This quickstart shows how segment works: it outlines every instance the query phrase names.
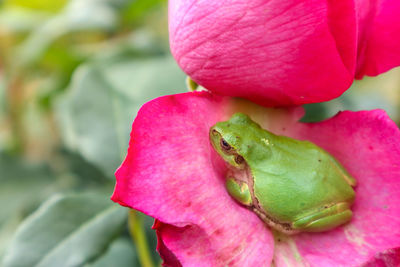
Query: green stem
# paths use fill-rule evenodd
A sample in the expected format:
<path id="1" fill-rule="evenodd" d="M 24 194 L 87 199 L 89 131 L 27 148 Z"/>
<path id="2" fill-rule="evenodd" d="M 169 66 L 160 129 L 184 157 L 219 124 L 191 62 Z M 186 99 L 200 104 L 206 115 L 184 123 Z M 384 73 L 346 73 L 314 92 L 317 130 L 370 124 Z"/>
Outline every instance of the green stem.
<path id="1" fill-rule="evenodd" d="M 151 258 L 147 241 L 145 234 L 143 230 L 142 219 L 138 216 L 138 212 L 134 210 L 130 210 L 129 213 L 129 221 L 128 219 L 129 230 L 136 247 L 139 259 L 140 262 L 142 267 L 153 267 L 155 266 Z"/>

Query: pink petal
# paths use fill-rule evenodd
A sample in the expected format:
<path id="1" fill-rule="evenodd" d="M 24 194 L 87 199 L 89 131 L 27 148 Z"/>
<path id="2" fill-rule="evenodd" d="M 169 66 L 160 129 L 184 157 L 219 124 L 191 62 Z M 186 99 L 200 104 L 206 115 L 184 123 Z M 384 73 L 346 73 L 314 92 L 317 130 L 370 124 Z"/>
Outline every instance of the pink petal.
<path id="1" fill-rule="evenodd" d="M 329 4 L 325 1 L 316 0 L 308 1 L 229 0 L 225 1 L 203 0 L 169 0 L 170 43 L 172 52 L 182 69 L 194 80 L 208 89 L 219 94 L 244 97 L 262 105 L 290 105 L 324 101 L 337 97 L 347 89 L 353 81 L 356 56 L 356 20 L 352 1 L 344 1 L 340 4 Z"/>
<path id="2" fill-rule="evenodd" d="M 365 264 L 364 263 L 363 267 L 381 267 L 400 266 L 400 247 L 392 249 L 390 249 L 386 251 L 379 253 Z"/>
<path id="3" fill-rule="evenodd" d="M 400 2 L 396 0 L 383 0 L 375 1 L 363 0 L 325 1 L 315 0 L 307 1 L 285 0 L 228 0 L 224 1 L 204 0 L 169 0 L 169 23 L 171 51 L 183 70 L 198 83 L 218 94 L 243 97 L 265 106 L 297 105 L 307 103 L 326 101 L 337 97 L 347 90 L 355 77 L 360 78 L 364 75 L 377 75 L 400 64 Z"/>
<path id="4" fill-rule="evenodd" d="M 302 234 L 291 237 L 275 236 L 276 244 L 274 258 L 275 266 L 296 265 L 302 262 L 314 266 L 358 266 L 366 263 L 381 253 L 400 246 L 400 131 L 383 111 L 343 112 L 331 119 L 320 123 L 308 124 L 296 122 L 303 114 L 302 108 L 280 109 L 267 109 L 243 100 L 215 96 L 204 93 L 189 93 L 159 98 L 148 103 L 141 109 L 134 123 L 127 157 L 117 172 L 117 184 L 112 199 L 120 204 L 140 210 L 160 221 L 155 226 L 160 239 L 159 250 L 167 263 L 178 262 L 184 266 L 217 266 L 221 265 L 246 266 L 262 266 L 271 263 L 273 247 L 271 234 L 258 217 L 232 200 L 227 193 L 223 185 L 226 169 L 222 161 L 210 146 L 208 138 L 208 130 L 215 122 L 228 119 L 233 113 L 240 111 L 248 114 L 265 128 L 277 133 L 314 142 L 332 153 L 358 180 L 353 220 L 347 225 L 328 232 L 317 234 Z"/>
<path id="5" fill-rule="evenodd" d="M 116 173 L 117 183 L 112 199 L 120 204 L 142 211 L 163 223 L 163 230 L 158 232 L 164 243 L 158 248 L 166 253 L 170 259 L 172 253 L 183 266 L 222 266 L 230 264 L 237 266 L 260 266 L 267 265 L 271 262 L 273 251 L 273 241 L 270 231 L 254 213 L 236 203 L 227 193 L 224 186 L 226 167 L 210 145 L 208 134 L 210 127 L 218 121 L 225 120 L 240 106 L 244 108 L 265 110 L 253 104 L 246 104 L 242 101 L 219 97 L 204 93 L 190 93 L 159 98 L 144 105 L 134 121 L 130 144 L 127 157 Z M 296 121 L 303 113 L 297 109 L 283 110 L 273 109 L 263 113 L 264 119 L 269 120 L 271 125 L 278 120 L 285 122 Z"/>
<path id="6" fill-rule="evenodd" d="M 327 233 L 313 234 L 301 234 L 289 239 L 278 245 L 285 249 L 277 249 L 276 262 L 291 261 L 299 260 L 299 254 L 301 260 L 313 266 L 359 266 L 381 252 L 400 246 L 400 132 L 398 128 L 382 110 L 374 111 L 352 112 L 343 112 L 331 119 L 320 123 L 300 125 L 291 135 L 297 138 L 309 140 L 324 148 L 337 158 L 357 180 L 356 195 L 355 203 L 352 209 L 354 214 L 352 222 Z"/>
<path id="7" fill-rule="evenodd" d="M 168 231 L 166 227 L 174 227 L 164 224 L 156 219 L 152 229 L 156 229 L 157 240 L 158 238 L 157 250 L 163 260 L 163 265 L 166 266 L 175 266 L 179 267 L 182 266 L 178 259 L 175 256 L 168 248 L 164 243 L 163 238 L 163 232 L 164 232 Z"/>
<path id="8" fill-rule="evenodd" d="M 356 0 L 357 15 L 359 23 L 358 36 L 359 37 L 357 67 L 356 77 L 361 78 L 365 75 L 374 76 L 384 72 L 392 68 L 400 65 L 400 2 L 396 0 L 380 0 L 376 1 L 364 0 Z"/>

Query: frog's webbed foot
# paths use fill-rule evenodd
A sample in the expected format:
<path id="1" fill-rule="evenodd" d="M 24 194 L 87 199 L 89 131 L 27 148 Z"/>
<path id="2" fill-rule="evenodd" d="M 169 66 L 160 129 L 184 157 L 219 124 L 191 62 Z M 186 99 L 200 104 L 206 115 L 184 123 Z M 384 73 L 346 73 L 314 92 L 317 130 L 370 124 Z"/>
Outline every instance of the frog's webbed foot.
<path id="1" fill-rule="evenodd" d="M 293 229 L 298 229 L 305 232 L 319 232 L 329 230 L 334 228 L 349 221 L 352 216 L 352 212 L 348 203 L 339 203 L 330 207 L 320 210 L 305 217 L 301 218 L 297 220 L 293 223 Z"/>
<path id="2" fill-rule="evenodd" d="M 237 201 L 244 205 L 248 206 L 252 206 L 252 201 L 251 194 L 249 189 L 248 184 L 242 181 L 238 181 L 234 178 L 228 177 L 226 181 L 226 186 L 227 190 L 231 197 L 232 197 Z"/>

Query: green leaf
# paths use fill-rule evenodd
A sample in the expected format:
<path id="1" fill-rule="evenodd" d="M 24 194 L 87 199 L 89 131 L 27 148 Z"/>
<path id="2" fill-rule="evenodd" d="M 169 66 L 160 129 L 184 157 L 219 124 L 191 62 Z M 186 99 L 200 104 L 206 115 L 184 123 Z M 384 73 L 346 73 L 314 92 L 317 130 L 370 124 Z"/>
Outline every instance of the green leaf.
<path id="1" fill-rule="evenodd" d="M 0 75 L 0 127 L 4 129 L 6 124 L 7 124 L 6 115 L 6 92 L 6 88 L 4 78 L 4 76 Z M 3 146 L 3 143 L 5 143 L 5 139 L 5 135 L 0 133 L 0 153 L 3 147 L 5 147 L 5 144 Z"/>
<path id="2" fill-rule="evenodd" d="M 35 202 L 43 200 L 43 195 L 48 196 L 49 191 L 53 189 L 51 174 L 50 170 L 44 166 L 30 165 L 14 157 L 11 157 L 0 154 L 0 168 L 1 172 L 0 181 L 1 184 L 0 189 L 0 203 L 8 203 L 7 205 L 3 205 L 0 211 L 0 226 L 11 214 L 19 209 L 24 209 L 26 205 L 31 205 Z M 9 199 L 13 199 L 13 201 L 9 203 Z"/>
<path id="3" fill-rule="evenodd" d="M 53 178 L 53 174 L 46 166 L 29 164 L 18 158 L 4 155 L 0 153 L 0 203 L 3 203 L 0 212 L 0 257 L 2 256 L 6 247 L 10 241 L 12 236 L 17 226 L 26 215 L 36 208 L 46 198 L 55 190 L 59 189 L 60 185 Z"/>
<path id="4" fill-rule="evenodd" d="M 166 6 L 167 1 L 165 0 L 137 0 L 130 2 L 128 6 L 122 10 L 122 16 L 123 20 L 125 23 L 134 22 L 136 23 L 142 21 L 145 16 L 147 15 L 150 10 Z"/>
<path id="5" fill-rule="evenodd" d="M 40 12 L 33 10 L 26 9 L 18 7 L 9 7 L 0 9 L 0 26 L 6 30 L 1 33 L 3 39 L 5 35 L 11 35 L 17 33 L 25 33 L 30 31 L 36 28 L 48 18 L 49 14 L 45 12 Z"/>
<path id="6" fill-rule="evenodd" d="M 18 229 L 4 257 L 3 263 L 5 267 L 23 267 L 28 266 L 47 267 L 80 266 L 93 260 L 104 252 L 110 243 L 114 238 L 123 228 L 125 224 L 127 213 L 126 209 L 117 206 L 102 195 L 83 194 L 79 195 L 71 195 L 57 196 L 44 203 L 40 208 L 23 222 Z"/>
<path id="7" fill-rule="evenodd" d="M 6 221 L 1 225 L 0 230 L 0 264 L 2 261 L 4 252 L 7 246 L 12 239 L 13 235 L 22 219 L 18 213 L 13 213 L 15 214 L 11 214 L 7 221 Z"/>
<path id="8" fill-rule="evenodd" d="M 326 103 L 315 103 L 311 104 L 307 104 L 303 106 L 305 110 L 305 114 L 301 120 L 303 122 L 314 122 L 321 121 L 327 118 L 328 117 L 327 112 L 327 107 Z"/>
<path id="9" fill-rule="evenodd" d="M 81 41 L 85 40 L 85 37 L 90 36 L 91 32 L 95 33 L 98 32 L 102 33 L 106 32 L 110 32 L 116 29 L 117 25 L 117 10 L 111 4 L 104 1 L 91 1 L 71 0 L 61 12 L 47 20 L 35 29 L 18 48 L 16 61 L 23 66 L 30 65 L 40 60 L 52 44 L 61 37 L 72 33 L 83 32 L 86 34 L 81 36 Z M 64 40 L 67 44 L 69 39 Z"/>
<path id="10" fill-rule="evenodd" d="M 157 57 L 153 58 L 111 62 L 104 64 L 93 64 L 80 67 L 73 76 L 71 87 L 56 105 L 57 112 L 64 141 L 68 148 L 81 154 L 84 158 L 98 167 L 111 177 L 124 158 L 127 150 L 132 121 L 140 107 L 146 102 L 161 95 L 171 94 L 184 91 L 185 86 L 184 82 L 185 76 L 171 57 Z"/>
<path id="11" fill-rule="evenodd" d="M 301 120 L 305 122 L 311 122 L 320 121 L 333 116 L 338 112 L 342 110 L 348 110 L 355 111 L 377 109 L 384 109 L 394 121 L 399 122 L 400 118 L 399 108 L 400 104 L 400 93 L 399 87 L 400 81 L 399 77 L 400 72 L 400 68 L 395 68 L 376 77 L 365 77 L 361 80 L 357 80 L 352 85 L 342 96 L 327 102 L 317 103 L 304 105 L 307 114 Z"/>
<path id="12" fill-rule="evenodd" d="M 21 7 L 36 10 L 50 12 L 56 12 L 60 10 L 67 2 L 67 0 L 56 0 L 58 1 L 50 0 L 4 0 L 4 6 L 9 7 Z"/>
<path id="13" fill-rule="evenodd" d="M 111 244 L 109 250 L 104 255 L 94 262 L 90 264 L 85 265 L 85 267 L 108 267 L 112 266 L 123 267 L 130 267 L 139 266 L 139 264 L 135 250 L 131 240 L 127 238 L 121 237 L 115 241 Z"/>

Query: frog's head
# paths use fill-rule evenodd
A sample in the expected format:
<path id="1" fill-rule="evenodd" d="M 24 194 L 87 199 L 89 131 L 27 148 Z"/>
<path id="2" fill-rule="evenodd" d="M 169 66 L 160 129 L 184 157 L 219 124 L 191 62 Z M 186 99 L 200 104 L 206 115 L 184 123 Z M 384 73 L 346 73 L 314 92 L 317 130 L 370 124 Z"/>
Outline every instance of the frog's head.
<path id="1" fill-rule="evenodd" d="M 242 113 L 236 113 L 227 121 L 218 122 L 210 128 L 210 142 L 219 155 L 231 166 L 240 169 L 246 168 L 246 160 L 249 150 L 249 144 L 253 143 L 255 133 L 259 132 L 260 126 L 249 118 L 248 116 Z"/>

